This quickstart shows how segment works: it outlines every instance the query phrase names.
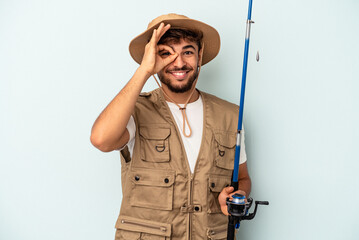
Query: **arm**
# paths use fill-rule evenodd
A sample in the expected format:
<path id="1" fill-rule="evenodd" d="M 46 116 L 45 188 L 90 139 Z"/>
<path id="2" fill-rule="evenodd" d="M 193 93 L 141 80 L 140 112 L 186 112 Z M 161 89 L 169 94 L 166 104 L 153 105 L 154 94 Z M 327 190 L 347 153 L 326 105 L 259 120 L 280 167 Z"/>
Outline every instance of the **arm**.
<path id="1" fill-rule="evenodd" d="M 248 198 L 250 194 L 251 190 L 251 180 L 248 171 L 247 166 L 247 162 L 246 162 L 239 165 L 239 176 L 238 185 L 238 189 L 244 192 L 243 196 L 244 195 Z"/>
<path id="2" fill-rule="evenodd" d="M 92 128 L 90 140 L 93 145 L 102 151 L 107 152 L 120 148 L 129 142 L 129 134 L 126 127 L 130 117 L 135 108 L 135 104 L 142 89 L 149 77 L 159 71 L 174 60 L 177 56 L 171 48 L 167 49 L 172 54 L 166 58 L 162 58 L 157 54 L 159 50 L 157 44 L 162 36 L 170 27 L 170 25 L 165 26 L 162 22 L 159 27 L 153 31 L 152 38 L 146 46 L 144 56 L 141 64 L 131 79 L 126 85 L 115 97 L 102 112 L 96 120 Z"/>
<path id="3" fill-rule="evenodd" d="M 247 163 L 246 162 L 239 165 L 239 172 L 238 187 L 238 191 L 233 192 L 234 188 L 230 186 L 223 189 L 218 198 L 223 214 L 228 215 L 226 200 L 227 197 L 231 197 L 233 194 L 238 193 L 243 195 L 247 197 L 249 196 L 251 189 L 251 181 L 249 176 L 247 167 Z"/>

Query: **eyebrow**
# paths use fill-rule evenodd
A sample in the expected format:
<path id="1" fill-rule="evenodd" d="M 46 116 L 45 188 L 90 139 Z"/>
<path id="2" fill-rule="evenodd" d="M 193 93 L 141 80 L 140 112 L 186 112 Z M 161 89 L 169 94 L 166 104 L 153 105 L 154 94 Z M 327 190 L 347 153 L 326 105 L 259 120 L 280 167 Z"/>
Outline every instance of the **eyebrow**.
<path id="1" fill-rule="evenodd" d="M 182 48 L 184 50 L 189 48 L 193 48 L 193 50 L 196 50 L 194 46 L 192 45 L 187 45 Z"/>
<path id="2" fill-rule="evenodd" d="M 181 49 L 184 50 L 191 48 L 194 50 L 196 50 L 194 46 L 190 44 L 185 46 Z M 175 50 L 173 46 L 169 45 L 167 46 L 170 47 L 175 53 Z M 168 50 L 165 49 L 163 49 L 158 52 L 160 53 Z"/>

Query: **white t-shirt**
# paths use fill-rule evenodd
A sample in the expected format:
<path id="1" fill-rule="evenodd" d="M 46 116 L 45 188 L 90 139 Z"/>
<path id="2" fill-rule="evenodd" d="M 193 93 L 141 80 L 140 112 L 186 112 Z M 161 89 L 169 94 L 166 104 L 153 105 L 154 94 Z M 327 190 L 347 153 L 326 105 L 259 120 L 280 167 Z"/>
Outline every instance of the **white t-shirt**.
<path id="1" fill-rule="evenodd" d="M 200 95 L 199 99 L 194 102 L 187 104 L 186 111 L 187 118 L 192 130 L 192 135 L 189 137 L 185 137 L 183 134 L 183 118 L 182 114 L 177 105 L 171 102 L 167 102 L 170 110 L 176 122 L 178 128 L 180 132 L 182 140 L 188 159 L 191 172 L 193 173 L 198 156 L 202 139 L 203 127 L 203 103 Z M 131 156 L 134 148 L 136 127 L 133 117 L 131 116 L 129 121 L 127 125 L 127 129 L 129 132 L 130 137 L 127 145 Z M 246 162 L 247 159 L 245 150 L 244 137 L 244 132 L 242 129 L 240 160 L 240 164 Z M 186 124 L 186 134 L 189 134 L 189 129 Z M 184 104 L 178 104 L 183 108 Z"/>

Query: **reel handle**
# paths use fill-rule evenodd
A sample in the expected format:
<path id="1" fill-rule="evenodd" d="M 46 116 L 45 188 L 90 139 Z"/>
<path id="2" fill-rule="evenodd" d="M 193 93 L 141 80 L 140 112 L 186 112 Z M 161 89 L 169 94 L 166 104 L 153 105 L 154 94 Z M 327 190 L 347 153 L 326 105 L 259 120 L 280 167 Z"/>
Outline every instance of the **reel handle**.
<path id="1" fill-rule="evenodd" d="M 255 204 L 258 205 L 269 205 L 269 202 L 267 201 L 255 201 Z"/>

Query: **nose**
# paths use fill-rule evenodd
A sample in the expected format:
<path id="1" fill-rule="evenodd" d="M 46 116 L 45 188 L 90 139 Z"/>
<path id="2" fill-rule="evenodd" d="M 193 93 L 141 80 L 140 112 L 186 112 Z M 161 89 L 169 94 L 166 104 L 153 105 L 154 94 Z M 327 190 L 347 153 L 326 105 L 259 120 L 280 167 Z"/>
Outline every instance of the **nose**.
<path id="1" fill-rule="evenodd" d="M 173 62 L 173 66 L 177 68 L 182 68 L 185 64 L 186 66 L 186 63 L 183 59 L 180 53 L 175 60 Z"/>

